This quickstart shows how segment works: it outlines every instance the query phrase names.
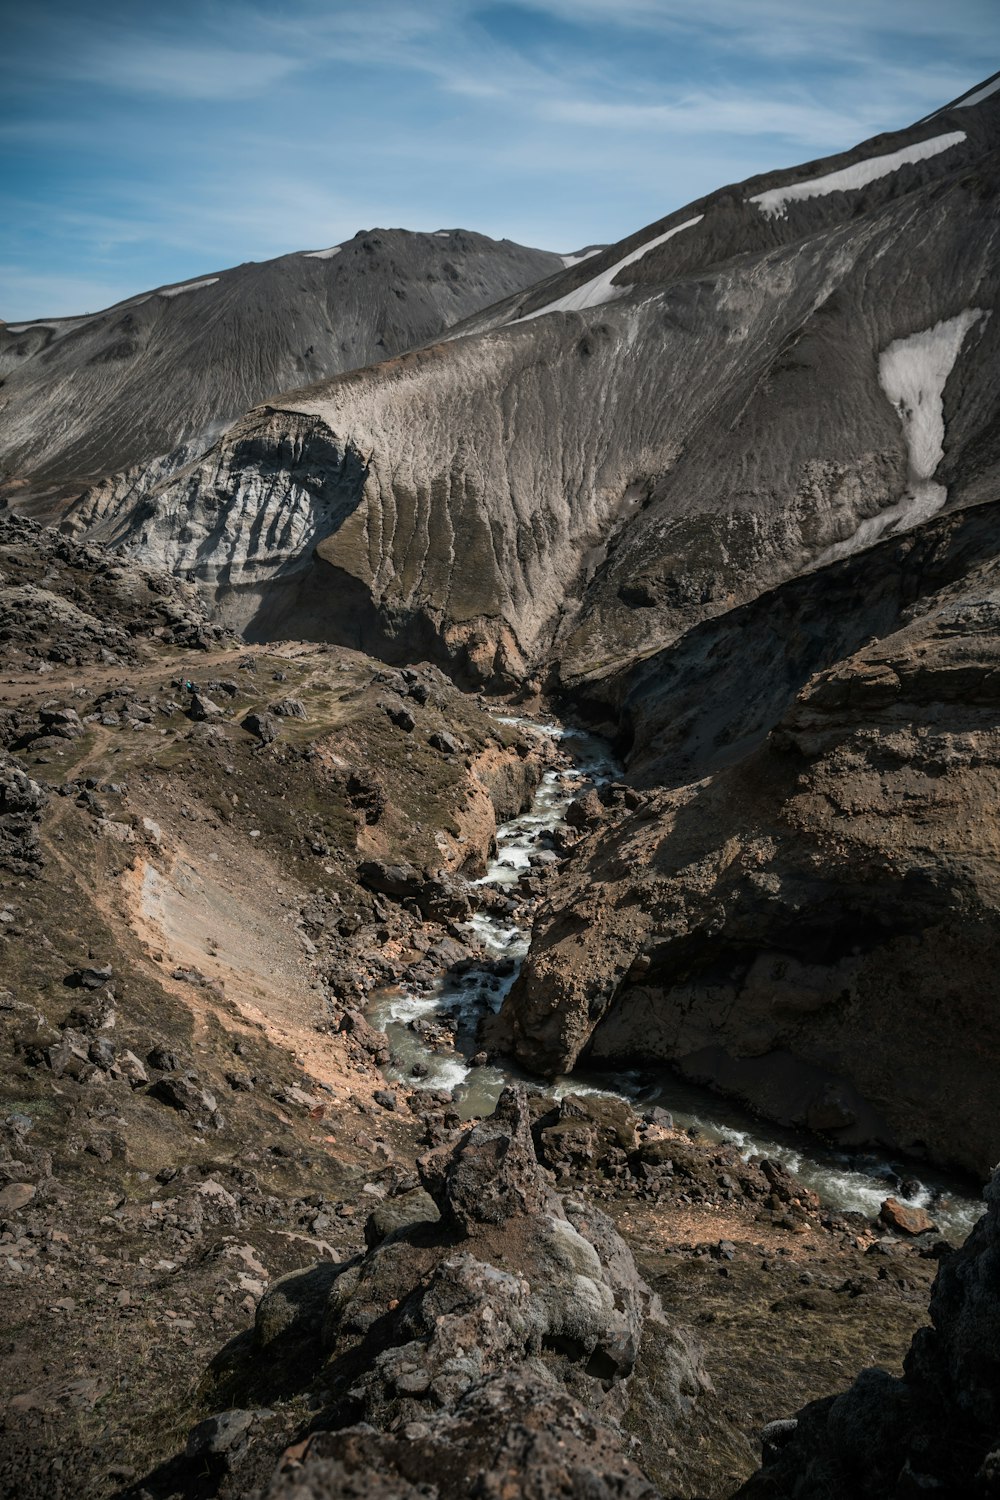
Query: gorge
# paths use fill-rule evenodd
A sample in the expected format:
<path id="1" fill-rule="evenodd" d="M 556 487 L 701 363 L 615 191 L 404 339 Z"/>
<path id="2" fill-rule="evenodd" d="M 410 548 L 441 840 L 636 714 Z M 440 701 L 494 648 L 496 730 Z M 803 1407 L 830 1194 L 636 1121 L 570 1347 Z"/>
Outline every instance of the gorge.
<path id="1" fill-rule="evenodd" d="M 997 1233 L 1000 700 L 998 74 L 930 116 L 832 157 L 712 191 L 616 243 L 562 256 L 465 231 L 366 230 L 342 244 L 164 286 L 92 315 L 0 325 L 0 1014 L 5 1040 L 0 1156 L 0 1275 L 5 1307 L 0 1493 L 21 1499 L 236 1500 L 818 1497 L 991 1496 L 999 1486 Z"/>

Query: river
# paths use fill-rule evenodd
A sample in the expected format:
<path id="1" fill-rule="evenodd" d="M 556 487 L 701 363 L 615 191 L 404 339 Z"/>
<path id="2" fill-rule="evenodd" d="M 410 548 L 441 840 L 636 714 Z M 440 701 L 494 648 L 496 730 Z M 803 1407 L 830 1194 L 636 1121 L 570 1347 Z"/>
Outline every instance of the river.
<path id="1" fill-rule="evenodd" d="M 639 1111 L 658 1105 L 671 1111 L 677 1126 L 696 1130 L 709 1139 L 735 1143 L 746 1156 L 755 1154 L 777 1159 L 833 1209 L 857 1211 L 873 1218 L 887 1195 L 930 1211 L 945 1237 L 961 1243 L 984 1208 L 982 1200 L 970 1195 L 968 1185 L 919 1163 L 871 1153 L 845 1152 L 826 1147 L 819 1138 L 774 1126 L 705 1088 L 690 1084 L 665 1069 L 588 1073 L 543 1082 L 519 1071 L 515 1064 L 472 1066 L 482 1017 L 501 1008 L 530 944 L 530 912 L 523 907 L 515 917 L 479 912 L 465 925 L 469 941 L 482 947 L 486 962 L 457 976 L 444 975 L 425 993 L 403 987 L 372 995 L 368 1018 L 388 1034 L 394 1059 L 387 1076 L 413 1087 L 454 1091 L 457 1110 L 464 1119 L 489 1113 L 502 1087 L 512 1076 L 557 1098 L 566 1093 L 624 1094 Z M 617 780 L 622 773 L 606 742 L 577 729 L 498 714 L 500 721 L 557 741 L 565 763 L 546 770 L 529 810 L 497 828 L 497 851 L 479 885 L 507 888 L 513 896 L 523 875 L 553 857 L 548 846 L 571 801 L 589 788 Z M 453 1045 L 443 1045 L 418 1029 L 430 1021 L 453 1033 Z M 908 1196 L 901 1189 L 906 1178 L 920 1183 Z"/>

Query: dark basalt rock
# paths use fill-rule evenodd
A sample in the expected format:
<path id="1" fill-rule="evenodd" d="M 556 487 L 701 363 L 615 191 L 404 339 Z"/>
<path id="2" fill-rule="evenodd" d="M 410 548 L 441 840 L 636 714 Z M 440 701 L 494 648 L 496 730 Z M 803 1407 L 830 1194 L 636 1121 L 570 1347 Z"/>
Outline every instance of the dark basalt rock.
<path id="1" fill-rule="evenodd" d="M 1000 1494 L 1000 1281 L 1000 1178 L 995 1174 L 986 1190 L 987 1210 L 961 1249 L 943 1261 L 930 1297 L 930 1327 L 917 1330 L 899 1379 L 880 1369 L 864 1370 L 844 1394 L 812 1403 L 793 1418 L 770 1424 L 763 1434 L 763 1467 L 739 1491 L 740 1500 L 909 1500 L 926 1492 L 947 1500 L 968 1500 Z"/>
<path id="2" fill-rule="evenodd" d="M 48 797 L 45 790 L 24 771 L 6 751 L 0 749 L 0 866 L 19 876 L 36 873 L 42 863 L 37 828 Z"/>
<path id="3" fill-rule="evenodd" d="M 417 1495 L 432 1474 L 439 1500 L 458 1500 L 466 1495 L 652 1499 L 657 1492 L 632 1461 L 616 1423 L 628 1404 L 629 1382 L 648 1330 L 656 1328 L 660 1425 L 681 1422 L 706 1383 L 689 1336 L 668 1326 L 658 1300 L 639 1276 L 631 1254 L 608 1218 L 582 1203 L 558 1199 L 533 1153 L 527 1097 L 520 1087 L 506 1088 L 493 1115 L 419 1164 L 428 1192 L 412 1189 L 379 1205 L 366 1227 L 367 1252 L 344 1265 L 324 1265 L 283 1278 L 266 1293 L 258 1308 L 252 1352 L 235 1377 L 220 1359 L 214 1373 L 233 1410 L 245 1411 L 249 1394 L 269 1400 L 268 1379 L 322 1388 L 308 1441 L 288 1448 L 266 1494 L 273 1500 L 307 1497 Z M 188 1452 L 201 1454 L 206 1441 L 236 1430 L 241 1444 L 230 1462 L 229 1493 L 264 1489 L 277 1456 L 243 1417 L 223 1414 L 195 1429 Z"/>
<path id="4" fill-rule="evenodd" d="M 272 743 L 277 737 L 279 730 L 278 722 L 271 713 L 254 711 L 247 715 L 241 722 L 241 727 L 248 733 L 252 735 L 263 745 Z"/>
<path id="5" fill-rule="evenodd" d="M 493 1377 L 470 1391 L 453 1408 L 391 1435 L 357 1428 L 314 1436 L 302 1458 L 278 1476 L 264 1494 L 270 1500 L 424 1500 L 428 1476 L 433 1475 L 437 1500 L 465 1500 L 473 1494 L 485 1500 L 555 1500 L 657 1500 L 659 1492 L 622 1452 L 620 1435 L 608 1424 L 550 1385 L 512 1371 Z"/>

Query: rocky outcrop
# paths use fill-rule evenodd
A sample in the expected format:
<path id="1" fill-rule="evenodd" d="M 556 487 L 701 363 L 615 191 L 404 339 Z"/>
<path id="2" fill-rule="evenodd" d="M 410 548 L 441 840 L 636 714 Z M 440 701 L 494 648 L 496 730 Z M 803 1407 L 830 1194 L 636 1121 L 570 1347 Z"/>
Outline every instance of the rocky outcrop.
<path id="1" fill-rule="evenodd" d="M 629 780 L 638 787 L 681 786 L 726 768 L 758 748 L 811 677 L 898 629 L 901 622 L 935 595 L 991 566 L 1000 546 L 1000 506 L 993 500 L 961 510 L 951 511 L 899 537 L 883 541 L 858 554 L 780 585 L 748 604 L 700 624 L 626 672 L 580 697 L 581 708 L 618 722 L 620 743 L 627 751 Z"/>
<path id="2" fill-rule="evenodd" d="M 738 1492 L 742 1500 L 898 1500 L 927 1492 L 948 1500 L 995 1496 L 1000 1484 L 1000 1308 L 996 1272 L 1000 1251 L 1000 1184 L 995 1176 L 987 1190 L 988 1209 L 961 1250 L 943 1262 L 930 1301 L 931 1326 L 916 1332 L 900 1379 L 878 1368 L 863 1371 L 847 1392 L 807 1406 L 796 1418 L 775 1421 L 764 1433 L 764 1467 Z"/>
<path id="3" fill-rule="evenodd" d="M 46 791 L 4 750 L 0 748 L 0 867 L 18 876 L 35 873 L 42 860 L 37 827 L 47 800 Z"/>
<path id="4" fill-rule="evenodd" d="M 0 653 L 8 670 L 51 664 L 111 666 L 138 661 L 140 642 L 204 649 L 221 646 L 229 632 L 210 619 L 205 601 L 193 586 L 138 561 L 113 555 L 85 540 L 75 540 L 12 513 L 0 513 Z"/>
<path id="5" fill-rule="evenodd" d="M 629 1497 L 653 1500 L 657 1491 L 636 1465 L 617 1423 L 629 1406 L 630 1381 L 647 1333 L 655 1330 L 660 1361 L 657 1380 L 661 1429 L 680 1423 L 706 1384 L 689 1336 L 671 1327 L 609 1219 L 581 1201 L 559 1200 L 535 1158 L 524 1090 L 508 1087 L 491 1118 L 418 1162 L 426 1192 L 409 1190 L 413 1213 L 378 1211 L 366 1254 L 338 1267 L 322 1266 L 276 1283 L 257 1308 L 255 1345 L 236 1384 L 222 1361 L 215 1374 L 232 1397 L 247 1379 L 259 1396 L 276 1373 L 297 1369 L 300 1388 L 315 1383 L 322 1408 L 304 1440 L 288 1448 L 267 1494 L 274 1500 L 309 1496 L 415 1494 L 432 1473 L 441 1500 L 458 1500 L 469 1493 Z M 263 1443 L 251 1441 L 229 1459 L 217 1448 L 216 1481 L 228 1476 L 228 1494 L 265 1474 L 275 1458 Z M 196 1442 L 187 1451 L 203 1461 L 204 1446 Z"/>
<path id="6" fill-rule="evenodd" d="M 291 254 L 271 261 L 246 264 L 194 281 L 141 294 L 100 313 L 0 326 L 0 374 L 3 378 L 4 420 L 0 451 L 0 477 L 8 499 L 50 517 L 65 498 L 97 483 L 92 503 L 96 510 L 136 504 L 154 484 L 199 456 L 237 416 L 268 396 L 394 355 L 441 332 L 458 320 L 563 268 L 561 256 L 461 230 L 430 234 L 373 229 L 326 251 Z"/>
<path id="7" fill-rule="evenodd" d="M 812 567 L 918 523 L 945 503 L 964 505 L 986 498 L 996 469 L 997 343 L 997 95 L 830 159 L 718 191 L 466 325 L 448 341 L 293 394 L 250 413 L 201 461 L 141 503 L 81 505 L 76 522 L 209 587 L 230 620 L 260 636 L 287 634 L 340 640 L 389 657 L 435 656 L 470 683 L 509 683 L 557 660 L 564 685 L 602 680 L 707 620 Z"/>
<path id="8" fill-rule="evenodd" d="M 941 581 L 964 555 L 964 573 L 912 601 L 891 632 L 808 680 L 759 747 L 729 768 L 671 791 L 648 791 L 637 809 L 608 817 L 576 850 L 536 925 L 531 951 L 503 1017 L 523 1062 L 546 1073 L 566 1072 L 578 1061 L 664 1061 L 745 1099 L 773 1118 L 800 1123 L 849 1141 L 883 1140 L 985 1173 L 1000 1151 L 993 1059 L 1000 1044 L 993 995 L 1000 936 L 994 809 L 1000 754 L 997 724 L 1000 577 L 993 509 L 984 507 L 955 551 L 960 517 L 934 548 L 915 539 L 913 557 L 935 558 L 923 581 Z M 763 697 L 783 679 L 778 651 L 758 685 Z M 748 682 L 760 644 L 749 630 L 743 635 Z M 735 676 L 738 658 L 735 631 L 722 672 Z M 785 636 L 799 642 L 789 615 Z"/>

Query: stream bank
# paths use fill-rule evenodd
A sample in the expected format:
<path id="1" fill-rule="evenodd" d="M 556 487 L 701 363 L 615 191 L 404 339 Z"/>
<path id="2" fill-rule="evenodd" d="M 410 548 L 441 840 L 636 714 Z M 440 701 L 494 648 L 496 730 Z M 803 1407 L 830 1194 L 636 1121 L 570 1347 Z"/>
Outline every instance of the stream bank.
<path id="1" fill-rule="evenodd" d="M 745 1158 L 760 1156 L 776 1160 L 832 1209 L 874 1217 L 889 1195 L 908 1207 L 926 1209 L 949 1242 L 961 1243 L 985 1208 L 971 1184 L 926 1166 L 878 1152 L 836 1150 L 817 1137 L 762 1121 L 738 1104 L 662 1069 L 585 1070 L 546 1082 L 525 1073 L 512 1058 L 489 1062 L 478 1041 L 483 1020 L 499 1012 L 529 948 L 533 911 L 541 895 L 538 872 L 557 861 L 568 808 L 578 796 L 616 783 L 622 772 L 607 742 L 581 729 L 500 714 L 500 722 L 553 741 L 555 762 L 545 772 L 529 809 L 497 827 L 496 850 L 484 875 L 470 884 L 469 894 L 480 907 L 463 927 L 463 938 L 483 956 L 445 971 L 429 986 L 399 986 L 372 994 L 368 1019 L 388 1036 L 393 1056 L 386 1076 L 412 1088 L 453 1094 L 455 1110 L 463 1120 L 489 1115 L 505 1083 L 516 1078 L 538 1093 L 559 1099 L 568 1094 L 624 1097 L 639 1115 L 658 1108 L 668 1111 L 677 1127 L 709 1142 L 734 1144 Z"/>

